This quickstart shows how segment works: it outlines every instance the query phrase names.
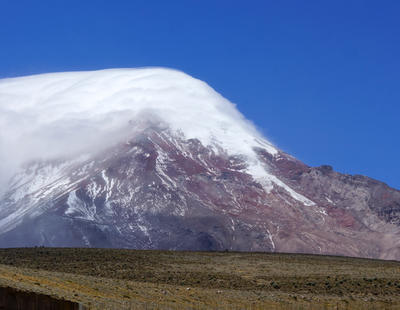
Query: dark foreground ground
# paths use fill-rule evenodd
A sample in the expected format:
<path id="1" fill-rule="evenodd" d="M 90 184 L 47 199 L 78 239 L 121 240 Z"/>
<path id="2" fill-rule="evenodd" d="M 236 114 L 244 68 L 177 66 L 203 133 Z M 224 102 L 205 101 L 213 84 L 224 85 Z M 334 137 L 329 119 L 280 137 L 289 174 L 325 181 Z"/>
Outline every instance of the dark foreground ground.
<path id="1" fill-rule="evenodd" d="M 81 303 L 93 309 L 304 309 L 400 309 L 400 262 L 311 255 L 221 252 L 188 252 L 93 249 L 25 248 L 27 249 L 0 249 L 0 286 L 8 286 L 23 290 L 45 294 Z"/>

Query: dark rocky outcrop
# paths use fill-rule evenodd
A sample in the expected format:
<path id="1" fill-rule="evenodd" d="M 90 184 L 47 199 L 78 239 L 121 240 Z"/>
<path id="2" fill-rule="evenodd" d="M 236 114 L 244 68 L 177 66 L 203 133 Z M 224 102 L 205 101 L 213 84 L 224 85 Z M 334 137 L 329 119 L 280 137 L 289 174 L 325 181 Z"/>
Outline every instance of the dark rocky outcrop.
<path id="1" fill-rule="evenodd" d="M 57 299 L 50 296 L 35 293 L 31 292 L 26 292 L 22 291 L 9 287 L 0 287 L 0 309 L 9 310 L 84 310 L 87 308 L 79 304 L 69 301 Z"/>

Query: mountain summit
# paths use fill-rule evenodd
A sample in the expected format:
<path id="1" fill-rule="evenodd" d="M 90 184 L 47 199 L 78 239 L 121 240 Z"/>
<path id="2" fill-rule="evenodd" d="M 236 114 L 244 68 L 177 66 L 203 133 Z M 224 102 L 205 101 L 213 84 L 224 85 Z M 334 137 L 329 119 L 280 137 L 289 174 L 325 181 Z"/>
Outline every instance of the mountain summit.
<path id="1" fill-rule="evenodd" d="M 57 246 L 119 247 L 149 249 L 266 251 L 332 254 L 400 260 L 400 192 L 368 177 L 345 175 L 336 172 L 329 166 L 309 167 L 271 144 L 237 111 L 235 107 L 206 84 L 179 71 L 157 68 L 144 69 L 118 69 L 88 72 L 59 73 L 0 80 L 0 170 L 2 188 L 0 202 L 0 247 L 44 245 Z"/>

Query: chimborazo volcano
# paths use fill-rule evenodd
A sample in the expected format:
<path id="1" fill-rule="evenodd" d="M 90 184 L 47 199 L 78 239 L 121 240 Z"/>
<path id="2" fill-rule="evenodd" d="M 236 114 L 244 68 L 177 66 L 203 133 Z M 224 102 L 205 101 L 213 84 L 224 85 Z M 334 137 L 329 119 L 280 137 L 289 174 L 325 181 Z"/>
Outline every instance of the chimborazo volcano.
<path id="1" fill-rule="evenodd" d="M 400 192 L 380 182 L 361 175 L 347 175 L 336 172 L 329 166 L 310 167 L 271 144 L 240 113 L 232 104 L 203 82 L 178 71 L 160 68 L 118 69 L 84 72 L 56 73 L 0 80 L 0 170 L 1 176 L 0 221 L 0 247 L 46 246 L 63 247 L 110 247 L 144 249 L 256 251 L 328 254 L 400 260 Z"/>

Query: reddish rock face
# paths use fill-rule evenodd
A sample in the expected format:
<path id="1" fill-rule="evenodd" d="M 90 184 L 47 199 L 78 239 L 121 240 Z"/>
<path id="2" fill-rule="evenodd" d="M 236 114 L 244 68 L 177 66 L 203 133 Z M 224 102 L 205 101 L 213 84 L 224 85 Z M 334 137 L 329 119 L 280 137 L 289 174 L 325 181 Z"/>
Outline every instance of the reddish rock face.
<path id="1" fill-rule="evenodd" d="M 119 144 L 96 155 L 74 160 L 33 163 L 14 178 L 9 190 L 0 202 L 0 245 L 4 247 L 41 245 L 58 246 L 119 247 L 148 249 L 268 251 L 330 254 L 390 259 L 400 259 L 400 192 L 382 183 L 363 176 L 344 175 L 336 172 L 329 166 L 309 167 L 282 151 L 272 155 L 262 147 L 255 149 L 261 169 L 265 172 L 265 177 L 260 178 L 249 170 L 248 159 L 243 156 L 233 156 L 216 147 L 205 146 L 195 139 L 185 139 L 183 135 L 177 135 L 164 128 L 150 127 L 137 134 L 125 143 Z"/>

